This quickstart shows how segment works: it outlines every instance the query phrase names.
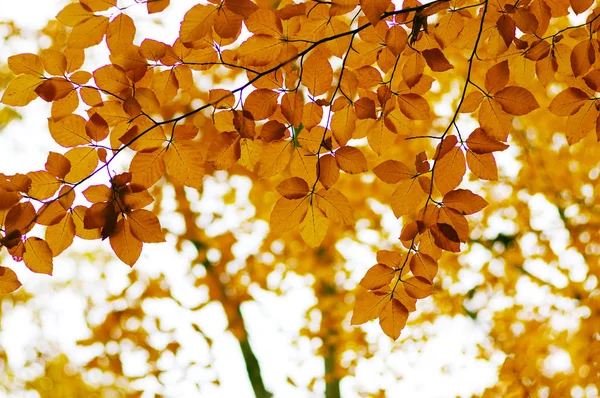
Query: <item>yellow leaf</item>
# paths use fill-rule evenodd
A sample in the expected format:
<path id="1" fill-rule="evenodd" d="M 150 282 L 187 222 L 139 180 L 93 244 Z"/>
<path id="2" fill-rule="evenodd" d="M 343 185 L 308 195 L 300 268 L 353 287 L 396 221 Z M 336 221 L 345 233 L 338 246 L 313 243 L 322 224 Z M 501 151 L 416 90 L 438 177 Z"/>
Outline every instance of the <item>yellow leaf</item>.
<path id="1" fill-rule="evenodd" d="M 8 57 L 8 66 L 11 71 L 16 75 L 27 74 L 39 77 L 44 75 L 44 65 L 41 58 L 38 55 L 29 53 L 23 53 Z"/>
<path id="2" fill-rule="evenodd" d="M 394 215 L 398 218 L 402 216 L 417 210 L 417 209 L 427 197 L 427 195 L 423 190 L 420 185 L 417 178 L 401 179 L 391 198 L 391 204 Z"/>
<path id="3" fill-rule="evenodd" d="M 34 91 L 43 81 L 38 77 L 28 74 L 23 74 L 18 76 L 13 80 L 10 83 L 4 92 L 1 101 L 3 104 L 11 106 L 25 106 L 38 97 L 38 94 Z"/>
<path id="4" fill-rule="evenodd" d="M 149 243 L 154 243 L 165 242 L 164 234 L 161 228 L 160 223 L 155 214 L 150 211 L 142 209 L 138 209 L 127 214 L 131 231 L 134 236 L 142 242 Z"/>
<path id="5" fill-rule="evenodd" d="M 485 98 L 480 107 L 478 117 L 479 122 L 484 131 L 490 136 L 500 141 L 507 141 L 508 135 L 512 128 L 512 117 L 506 113 L 498 102 Z"/>
<path id="6" fill-rule="evenodd" d="M 423 277 L 419 276 L 415 276 L 403 281 L 404 287 L 409 296 L 417 299 L 421 299 L 429 296 L 434 293 L 433 285 L 428 280 Z"/>
<path id="7" fill-rule="evenodd" d="M 31 185 L 27 195 L 39 200 L 44 200 L 49 198 L 53 196 L 59 188 L 61 184 L 53 175 L 45 171 L 36 171 L 27 173 L 27 177 L 31 178 Z"/>
<path id="8" fill-rule="evenodd" d="M 53 270 L 52 252 L 46 241 L 36 237 L 29 237 L 25 243 L 25 252 L 23 256 L 23 260 L 26 266 L 33 272 L 51 275 Z"/>
<path id="9" fill-rule="evenodd" d="M 170 70 L 166 70 L 161 72 L 155 73 L 152 79 L 151 87 L 161 105 L 163 105 L 168 102 L 172 100 L 176 96 L 179 89 L 179 84 L 175 75 L 174 71 Z"/>
<path id="10" fill-rule="evenodd" d="M 323 214 L 319 208 L 313 202 L 309 207 L 305 218 L 301 226 L 301 236 L 306 244 L 314 248 L 318 247 L 322 242 L 327 232 L 329 225 L 329 221 Z"/>
<path id="11" fill-rule="evenodd" d="M 273 233 L 277 235 L 280 235 L 300 225 L 307 213 L 308 209 L 309 200 L 306 198 L 291 200 L 284 198 L 280 198 L 276 203 L 270 217 L 270 228 Z"/>
<path id="12" fill-rule="evenodd" d="M 55 257 L 62 253 L 64 250 L 71 246 L 75 236 L 76 227 L 71 213 L 67 213 L 60 222 L 46 228 L 45 239 L 52 252 L 53 257 Z"/>
<path id="13" fill-rule="evenodd" d="M 131 172 L 132 176 L 131 184 L 136 187 L 146 189 L 154 185 L 165 173 L 165 163 L 164 159 L 165 155 L 165 151 L 163 148 L 159 148 L 151 152 L 140 152 L 136 153 L 131 162 L 129 170 Z M 180 177 L 185 178 L 185 176 Z"/>
<path id="14" fill-rule="evenodd" d="M 102 16 L 98 16 L 94 15 L 88 19 L 78 24 L 72 29 L 67 42 L 67 46 L 71 48 L 87 48 L 99 44 L 103 39 L 109 24 L 109 18 Z"/>
<path id="15" fill-rule="evenodd" d="M 77 2 L 66 5 L 57 15 L 56 19 L 62 24 L 69 27 L 74 27 L 77 25 L 94 16 L 94 13 L 89 9 L 84 8 L 81 3 Z"/>
<path id="16" fill-rule="evenodd" d="M 466 160 L 470 170 L 476 176 L 481 179 L 494 181 L 498 179 L 498 171 L 494 156 L 490 153 L 478 154 L 472 151 L 468 151 L 466 155 Z"/>
<path id="17" fill-rule="evenodd" d="M 263 148 L 258 166 L 258 173 L 261 178 L 267 178 L 283 171 L 288 165 L 291 159 L 293 151 L 293 146 L 292 141 L 286 140 L 280 140 L 268 143 Z"/>
<path id="18" fill-rule="evenodd" d="M 351 325 L 359 325 L 371 320 L 378 318 L 383 310 L 390 300 L 390 293 L 383 291 L 368 291 L 360 287 L 355 296 L 355 303 L 351 320 Z"/>
<path id="19" fill-rule="evenodd" d="M 88 229 L 84 228 L 84 219 L 87 208 L 84 206 L 76 206 L 73 210 L 72 214 L 72 218 L 75 225 L 75 232 L 77 236 L 83 239 L 87 240 L 91 240 L 98 239 L 102 236 L 100 228 Z"/>
<path id="20" fill-rule="evenodd" d="M 12 269 L 5 267 L 0 267 L 0 294 L 8 294 L 13 292 L 20 288 L 22 284 L 18 279 L 16 273 Z"/>
<path id="21" fill-rule="evenodd" d="M 184 185 L 201 190 L 203 184 L 204 166 L 205 162 L 201 152 L 202 146 L 197 141 L 179 141 L 175 140 L 169 146 L 166 152 L 164 160 L 166 171 L 173 180 Z"/>
<path id="22" fill-rule="evenodd" d="M 341 192 L 334 188 L 330 188 L 329 190 L 322 189 L 316 193 L 316 202 L 318 207 L 324 212 L 328 219 L 335 222 L 340 222 L 346 225 L 354 225 L 354 214 L 347 198 Z"/>
<path id="23" fill-rule="evenodd" d="M 95 170 L 98 164 L 98 155 L 96 149 L 92 147 L 80 147 L 69 150 L 64 156 L 70 161 L 71 167 L 70 171 L 65 177 L 65 181 L 76 183 L 91 175 Z"/>
<path id="24" fill-rule="evenodd" d="M 131 17 L 125 14 L 120 14 L 109 23 L 106 34 L 106 43 L 111 53 L 115 54 L 121 52 L 132 45 L 135 35 L 136 30 L 134 22 Z"/>
<path id="25" fill-rule="evenodd" d="M 130 89 L 131 84 L 124 70 L 118 66 L 112 65 L 107 65 L 95 70 L 93 74 L 94 80 L 99 88 L 114 95 L 118 95 L 125 90 Z"/>
<path id="26" fill-rule="evenodd" d="M 117 0 L 80 0 L 80 3 L 87 7 L 89 9 L 93 11 L 105 11 L 111 8 L 112 7 L 116 7 L 117 5 Z"/>
<path id="27" fill-rule="evenodd" d="M 82 117 L 78 115 L 72 114 L 56 122 L 51 119 L 48 120 L 49 131 L 53 139 L 60 145 L 64 147 L 71 147 L 91 143 L 91 139 L 87 135 L 85 130 L 86 120 Z"/>
<path id="28" fill-rule="evenodd" d="M 238 50 L 238 55 L 240 59 L 245 65 L 252 66 L 262 66 L 267 65 L 276 60 L 283 48 L 284 44 L 280 39 L 265 35 L 256 35 L 249 38 L 241 44 Z"/>
<path id="29" fill-rule="evenodd" d="M 110 244 L 117 257 L 126 264 L 132 267 L 137 261 L 141 253 L 143 244 L 132 233 L 130 227 L 130 221 L 126 219 L 122 219 L 117 222 L 115 229 L 109 238 Z"/>
<path id="30" fill-rule="evenodd" d="M 510 72 L 509 68 L 508 61 L 505 60 L 493 66 L 487 71 L 485 81 L 485 88 L 489 94 L 493 94 L 505 88 L 508 83 L 510 76 Z"/>

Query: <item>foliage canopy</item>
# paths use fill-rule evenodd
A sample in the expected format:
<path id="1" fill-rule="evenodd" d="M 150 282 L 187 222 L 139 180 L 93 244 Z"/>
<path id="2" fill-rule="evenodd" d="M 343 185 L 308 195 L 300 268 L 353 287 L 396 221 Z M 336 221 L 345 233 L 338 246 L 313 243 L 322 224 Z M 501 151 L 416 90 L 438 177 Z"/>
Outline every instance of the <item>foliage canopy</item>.
<path id="1" fill-rule="evenodd" d="M 166 241 L 159 219 L 161 191 L 167 185 L 174 187 L 178 212 L 185 217 L 186 231 L 177 238 L 197 246 L 199 263 L 207 265 L 206 250 L 213 246 L 222 252 L 220 273 L 229 259 L 235 238 L 214 239 L 195 225 L 189 190 L 203 191 L 205 178 L 221 170 L 253 179 L 251 201 L 257 209 L 256 217 L 268 220 L 270 233 L 261 246 L 266 252 L 282 237 L 287 247 L 278 257 L 299 259 L 306 247 L 314 248 L 315 263 L 330 264 L 336 242 L 357 236 L 357 220 L 368 219 L 375 230 L 381 223 L 369 199 L 390 207 L 401 228 L 397 246 L 383 243 L 377 249 L 376 264 L 368 268 L 357 289 L 350 323 L 356 325 L 377 319 L 385 335 L 397 340 L 419 301 L 435 294 L 441 300 L 451 295 L 438 274 L 454 279 L 462 268 L 453 255 L 478 244 L 543 285 L 548 283 L 525 270 L 519 240 L 532 229 L 527 201 L 538 192 L 555 205 L 572 237 L 570 247 L 586 260 L 590 281 L 597 275 L 598 233 L 590 227 L 597 216 L 597 143 L 600 138 L 600 112 L 596 92 L 600 91 L 599 8 L 593 8 L 594 0 L 436 0 L 431 2 L 378 0 L 290 1 L 210 0 L 191 7 L 181 21 L 178 38 L 173 44 L 137 36 L 135 22 L 128 14 L 130 7 L 146 7 L 149 14 L 158 14 L 169 8 L 170 0 L 136 2 L 126 7 L 116 0 L 80 0 L 64 7 L 56 17 L 65 35 L 53 37 L 53 45 L 37 54 L 17 54 L 8 58 L 8 67 L 16 76 L 3 93 L 1 103 L 18 108 L 38 99 L 52 104 L 47 130 L 61 150 L 49 153 L 44 169 L 13 175 L 0 174 L 0 243 L 16 261 L 23 261 L 32 272 L 52 274 L 53 260 L 77 240 L 107 240 L 119 260 L 133 267 L 146 244 Z M 494 213 L 509 208 L 522 218 L 517 232 L 486 237 L 470 220 L 489 223 Z M 566 294 L 590 308 L 598 308 L 593 282 L 569 281 Z M 106 65 L 87 71 L 85 58 L 95 46 L 108 46 L 109 56 Z M 12 293 L 21 285 L 12 269 L 0 266 L 0 293 Z M 506 150 L 524 169 L 502 171 L 495 159 Z M 245 332 L 232 307 L 229 314 L 230 328 L 243 341 Z M 499 273 L 489 270 L 483 273 L 491 291 L 497 288 Z M 580 359 L 590 370 L 581 379 L 597 376 L 599 363 Z M 318 276 L 320 282 L 335 286 L 333 270 Z M 506 362 L 507 374 L 518 375 L 520 363 Z M 225 303 L 232 299 L 215 289 L 211 297 Z M 115 172 L 116 159 L 128 159 L 122 171 Z M 264 286 L 267 271 L 252 281 Z M 547 242 L 551 239 L 533 228 L 533 233 Z M 509 189 L 509 195 L 492 191 L 497 188 Z M 91 184 L 101 176 L 106 183 Z M 320 273 L 307 267 L 302 273 Z M 210 78 L 211 88 L 200 84 Z"/>

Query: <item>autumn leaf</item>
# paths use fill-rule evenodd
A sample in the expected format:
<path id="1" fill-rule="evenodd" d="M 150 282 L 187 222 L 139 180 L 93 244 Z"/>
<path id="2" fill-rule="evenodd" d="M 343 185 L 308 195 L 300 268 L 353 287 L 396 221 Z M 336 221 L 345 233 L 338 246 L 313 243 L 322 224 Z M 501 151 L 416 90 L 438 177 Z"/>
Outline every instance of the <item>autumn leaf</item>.
<path id="1" fill-rule="evenodd" d="M 290 200 L 283 197 L 276 202 L 270 217 L 270 224 L 271 230 L 275 235 L 280 235 L 298 226 L 303 220 L 308 212 L 309 202 L 307 198 Z"/>
<path id="2" fill-rule="evenodd" d="M 392 280 L 396 274 L 395 270 L 383 264 L 376 264 L 370 268 L 362 279 L 359 283 L 361 286 L 369 290 L 376 290 L 381 288 L 389 284 Z"/>
<path id="3" fill-rule="evenodd" d="M 126 264 L 132 267 L 138 260 L 142 250 L 143 243 L 131 233 L 130 222 L 128 219 L 122 219 L 117 222 L 114 232 L 109 237 L 111 247 L 118 258 Z"/>
<path id="4" fill-rule="evenodd" d="M 400 301 L 396 299 L 392 299 L 387 302 L 380 315 L 380 325 L 384 333 L 394 340 L 399 338 L 401 331 L 404 327 L 408 318 L 408 311 Z"/>
<path id="5" fill-rule="evenodd" d="M 33 272 L 52 275 L 53 269 L 52 252 L 47 242 L 37 237 L 29 237 L 25 243 L 25 252 L 23 256 L 23 260 L 26 266 Z"/>
<path id="6" fill-rule="evenodd" d="M 13 292 L 20 288 L 22 284 L 18 279 L 16 273 L 12 269 L 5 267 L 0 267 L 0 294 L 8 294 Z"/>
<path id="7" fill-rule="evenodd" d="M 494 96 L 494 99 L 502 106 L 503 110 L 509 114 L 518 116 L 527 114 L 534 110 L 539 108 L 539 104 L 533 95 L 525 88 L 514 86 L 509 86 L 497 92 Z"/>
<path id="8" fill-rule="evenodd" d="M 557 116 L 570 116 L 578 112 L 586 101 L 590 100 L 589 96 L 581 90 L 573 87 L 569 87 L 554 97 L 549 106 L 549 110 Z"/>
<path id="9" fill-rule="evenodd" d="M 335 222 L 340 222 L 346 225 L 354 225 L 354 216 L 348 200 L 345 195 L 335 188 L 332 188 L 328 190 L 322 189 L 316 193 L 316 198 L 317 206 L 324 212 L 328 219 Z"/>
<path id="10" fill-rule="evenodd" d="M 356 294 L 356 299 L 351 320 L 351 325 L 359 325 L 371 320 L 378 318 L 390 300 L 389 293 L 382 291 L 378 291 L 372 292 L 365 289 L 359 289 Z"/>
<path id="11" fill-rule="evenodd" d="M 318 207 L 317 207 L 314 202 L 309 205 L 305 219 L 302 223 L 300 233 L 305 243 L 311 247 L 316 248 L 321 245 L 329 227 L 329 221 Z"/>
<path id="12" fill-rule="evenodd" d="M 127 217 L 132 235 L 140 241 L 146 243 L 153 243 L 164 242 L 165 240 L 158 218 L 150 211 L 142 209 L 138 209 L 127 214 Z"/>
<path id="13" fill-rule="evenodd" d="M 421 276 L 415 276 L 403 281 L 404 287 L 409 296 L 419 299 L 425 298 L 433 294 L 434 290 L 432 286 L 430 281 L 425 278 Z"/>

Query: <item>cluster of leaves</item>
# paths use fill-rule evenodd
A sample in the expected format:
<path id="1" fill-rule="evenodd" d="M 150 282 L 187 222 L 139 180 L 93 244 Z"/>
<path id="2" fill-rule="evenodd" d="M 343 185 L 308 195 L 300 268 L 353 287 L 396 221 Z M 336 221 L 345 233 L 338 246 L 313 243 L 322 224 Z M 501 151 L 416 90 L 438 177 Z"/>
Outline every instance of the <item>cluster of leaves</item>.
<path id="1" fill-rule="evenodd" d="M 352 322 L 356 325 L 378 317 L 385 334 L 397 339 L 417 300 L 431 295 L 442 251 L 459 252 L 470 235 L 466 216 L 480 211 L 488 204 L 479 194 L 459 188 L 469 168 L 471 175 L 482 180 L 499 179 L 494 153 L 506 149 L 514 117 L 526 115 L 541 107 L 528 85 L 535 80 L 545 86 L 560 80 L 570 85 L 551 102 L 549 110 L 559 116 L 569 116 L 568 142 L 575 143 L 598 125 L 595 92 L 600 83 L 600 71 L 595 69 L 600 9 L 591 10 L 585 24 L 547 31 L 569 15 L 569 6 L 576 14 L 587 12 L 594 1 L 541 0 L 509 1 L 437 0 L 426 4 L 407 0 L 399 8 L 389 0 L 256 3 L 249 0 L 211 1 L 193 6 L 184 16 L 177 41 L 170 44 L 147 38 L 136 45 L 136 24 L 116 0 L 80 0 L 63 7 L 56 19 L 71 30 L 65 49 L 10 56 L 8 65 L 16 77 L 2 95 L 2 104 L 23 107 L 38 97 L 52 104 L 48 130 L 64 153 L 50 153 L 44 170 L 0 177 L 0 243 L 17 261 L 22 260 L 34 272 L 52 274 L 52 259 L 69 247 L 76 236 L 83 239 L 108 239 L 117 257 L 131 266 L 138 260 L 143 244 L 165 241 L 157 216 L 144 208 L 154 201 L 148 190 L 162 178 L 202 190 L 204 173 L 241 167 L 257 178 L 278 180 L 277 191 L 280 195 L 270 215 L 271 233 L 279 234 L 298 229 L 307 246 L 319 247 L 332 223 L 353 227 L 354 214 L 346 193 L 335 188 L 340 176 L 371 172 L 395 189 L 388 201 L 396 216 L 404 221 L 400 240 L 405 249 L 377 252 L 377 262 L 362 279 Z M 430 106 L 436 101 L 436 76 L 455 70 L 453 60 L 464 60 L 464 83 L 450 120 L 437 117 Z M 385 159 L 390 146 L 408 144 L 417 139 L 439 143 L 417 155 L 413 167 L 396 159 Z M 247 78 L 241 86 L 199 90 L 196 78 L 224 73 Z M 91 72 L 82 70 L 86 50 L 104 42 L 110 51 L 110 63 Z M 0 291 L 7 293 L 21 286 L 12 270 L 0 268 Z M 108 165 L 123 152 L 133 153 L 128 171 L 114 176 Z M 471 116 L 480 126 L 468 134 L 461 130 L 460 115 Z M 108 175 L 108 185 L 85 186 L 88 179 L 104 170 Z M 169 0 L 145 2 L 149 13 L 159 13 L 169 6 Z M 29 235 L 35 224 L 47 227 L 44 239 Z M 89 204 L 75 204 L 79 190 Z M 433 123 L 438 119 L 446 124 L 441 129 Z M 486 70 L 482 80 L 475 70 Z M 197 98 L 203 105 L 191 106 Z"/>

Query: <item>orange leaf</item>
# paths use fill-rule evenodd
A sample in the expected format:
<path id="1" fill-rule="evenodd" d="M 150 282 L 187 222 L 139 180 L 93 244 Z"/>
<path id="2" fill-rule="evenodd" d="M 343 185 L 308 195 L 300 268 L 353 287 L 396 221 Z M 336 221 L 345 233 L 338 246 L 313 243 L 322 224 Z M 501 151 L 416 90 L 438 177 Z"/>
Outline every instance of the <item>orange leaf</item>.
<path id="1" fill-rule="evenodd" d="M 276 111 L 279 93 L 266 89 L 259 89 L 254 91 L 249 94 L 244 103 L 244 111 L 249 112 L 253 120 L 262 120 L 268 118 Z"/>
<path id="2" fill-rule="evenodd" d="M 497 151 L 503 151 L 509 147 L 508 145 L 501 142 L 487 135 L 483 129 L 477 128 L 470 134 L 466 141 L 468 148 L 472 151 L 478 154 L 490 153 Z"/>
<path id="3" fill-rule="evenodd" d="M 303 63 L 302 83 L 308 90 L 311 95 L 316 96 L 326 93 L 330 89 L 333 76 L 333 70 L 326 57 L 322 52 L 312 52 Z"/>
<path id="4" fill-rule="evenodd" d="M 5 267 L 0 267 L 0 294 L 8 294 L 13 292 L 20 288 L 22 284 L 18 279 L 16 273 L 12 269 Z"/>
<path id="5" fill-rule="evenodd" d="M 318 166 L 318 170 L 319 180 L 327 189 L 333 186 L 337 181 L 339 177 L 340 171 L 339 165 L 335 158 L 332 155 L 329 154 L 319 157 Z"/>
<path id="6" fill-rule="evenodd" d="M 557 95 L 551 102 L 548 109 L 554 114 L 558 116 L 571 116 L 578 112 L 585 103 L 585 101 L 589 101 L 590 97 L 583 91 L 574 87 L 569 87 Z"/>
<path id="7" fill-rule="evenodd" d="M 445 194 L 442 201 L 445 206 L 452 208 L 463 214 L 473 214 L 485 208 L 488 204 L 482 197 L 469 190 L 463 189 L 456 189 L 458 190 L 451 191 Z"/>
<path id="8" fill-rule="evenodd" d="M 360 287 L 355 297 L 355 303 L 351 320 L 351 325 L 359 325 L 371 320 L 378 318 L 383 310 L 390 300 L 389 293 L 381 291 L 368 291 Z"/>
<path id="9" fill-rule="evenodd" d="M 298 177 L 293 177 L 287 179 L 283 181 L 277 185 L 276 190 L 284 197 L 288 199 L 299 199 L 305 197 L 309 192 L 309 188 L 308 183 L 304 180 Z"/>
<path id="10" fill-rule="evenodd" d="M 409 296 L 418 299 L 426 298 L 435 292 L 431 284 L 426 278 L 419 276 L 415 276 L 403 281 L 404 287 Z"/>
<path id="11" fill-rule="evenodd" d="M 339 165 L 340 169 L 350 174 L 356 174 L 368 171 L 367 161 L 364 155 L 360 149 L 353 147 L 349 146 L 345 146 L 338 149 L 335 153 L 335 158 Z"/>
<path id="12" fill-rule="evenodd" d="M 265 35 L 256 35 L 249 38 L 241 44 L 238 50 L 238 55 L 243 63 L 249 66 L 262 66 L 267 65 L 276 60 L 283 48 L 284 44 L 280 39 Z"/>
<path id="13" fill-rule="evenodd" d="M 23 256 L 23 260 L 26 266 L 33 272 L 51 275 L 53 270 L 52 252 L 46 241 L 36 237 L 29 237 L 25 243 L 25 252 Z"/>
<path id="14" fill-rule="evenodd" d="M 60 181 L 57 180 L 56 177 L 45 171 L 36 171 L 27 173 L 27 177 L 30 177 L 31 183 L 28 193 L 31 197 L 40 200 L 44 200 L 49 198 L 55 194 L 58 189 L 61 185 Z"/>
<path id="15" fill-rule="evenodd" d="M 425 278 L 428 282 L 432 283 L 438 271 L 438 263 L 431 257 L 426 254 L 418 253 L 413 255 L 410 261 L 410 269 L 414 276 L 419 277 Z"/>
<path id="16" fill-rule="evenodd" d="M 217 8 L 213 5 L 205 5 L 197 4 L 187 11 L 181 24 L 179 37 L 184 45 L 190 45 L 194 42 L 203 39 L 212 29 L 217 12 Z"/>
<path id="17" fill-rule="evenodd" d="M 505 88 L 508 83 L 510 76 L 510 72 L 509 68 L 508 61 L 503 61 L 493 66 L 487 71 L 485 81 L 485 87 L 488 93 L 491 94 L 495 93 Z"/>
<path id="18" fill-rule="evenodd" d="M 395 340 L 399 338 L 401 331 L 406 324 L 408 317 L 408 311 L 404 305 L 397 299 L 387 300 L 386 305 L 380 315 L 380 326 L 385 334 Z"/>
<path id="19" fill-rule="evenodd" d="M 452 64 L 448 61 L 440 49 L 436 48 L 431 48 L 433 49 L 423 50 L 422 54 L 431 70 L 437 72 L 442 72 L 454 68 Z"/>
<path id="20" fill-rule="evenodd" d="M 160 223 L 156 215 L 150 211 L 142 209 L 138 209 L 127 214 L 132 235 L 142 242 L 149 243 L 154 243 L 165 242 L 164 234 L 161 228 Z"/>
<path id="21" fill-rule="evenodd" d="M 398 96 L 398 104 L 401 111 L 404 115 L 410 119 L 415 120 L 426 120 L 430 118 L 430 108 L 428 102 L 424 98 L 417 94 L 411 94 L 403 94 Z"/>
<path id="22" fill-rule="evenodd" d="M 518 116 L 527 114 L 536 109 L 539 108 L 539 104 L 533 95 L 525 88 L 514 86 L 508 86 L 495 94 L 494 99 L 502 106 L 503 110 L 509 114 Z"/>
<path id="23" fill-rule="evenodd" d="M 416 210 L 426 198 L 427 194 L 423 190 L 418 182 L 417 178 L 406 179 L 400 180 L 391 198 L 391 204 L 394 214 L 398 218 Z"/>
<path id="24" fill-rule="evenodd" d="M 69 171 L 71 166 L 69 160 L 61 154 L 54 152 L 50 152 L 48 156 L 47 161 L 45 165 L 46 170 L 53 175 L 58 178 L 64 178 Z"/>
<path id="25" fill-rule="evenodd" d="M 184 185 L 198 189 L 202 188 L 205 162 L 201 152 L 201 145 L 196 141 L 173 141 L 169 146 L 164 157 L 166 171 L 173 180 Z M 160 173 L 157 168 L 157 175 Z"/>
<path id="26" fill-rule="evenodd" d="M 570 61 L 574 76 L 577 77 L 586 74 L 595 62 L 595 50 L 592 44 L 591 40 L 583 40 L 576 45 L 573 49 L 570 56 Z"/>
<path id="27" fill-rule="evenodd" d="M 406 46 L 408 39 L 408 35 L 405 29 L 400 25 L 393 25 L 387 32 L 385 37 L 385 41 L 386 45 L 395 56 L 400 55 Z"/>
<path id="28" fill-rule="evenodd" d="M 396 272 L 395 270 L 383 264 L 376 264 L 370 268 L 358 284 L 369 290 L 376 290 L 380 288 L 389 284 L 395 276 Z"/>
<path id="29" fill-rule="evenodd" d="M 512 117 L 503 110 L 499 102 L 487 99 L 485 99 L 482 103 L 479 111 L 478 120 L 481 126 L 487 134 L 496 139 L 502 141 L 506 141 L 508 137 L 508 133 L 512 130 Z"/>
<path id="30" fill-rule="evenodd" d="M 150 14 L 157 13 L 162 11 L 168 7 L 170 3 L 170 0 L 147 0 L 147 8 L 148 14 Z"/>
<path id="31" fill-rule="evenodd" d="M 57 14 L 56 19 L 62 24 L 68 27 L 74 27 L 77 25 L 94 16 L 94 13 L 88 8 L 83 7 L 79 2 L 75 2 L 67 5 Z"/>
<path id="32" fill-rule="evenodd" d="M 143 244 L 132 233 L 130 227 L 130 221 L 126 219 L 122 219 L 117 222 L 114 230 L 109 239 L 111 247 L 119 259 L 131 267 L 136 263 L 141 253 Z"/>
<path id="33" fill-rule="evenodd" d="M 371 25 L 376 26 L 380 20 L 383 14 L 386 10 L 391 4 L 391 0 L 360 0 L 360 5 L 361 9 L 371 24 Z"/>
<path id="34" fill-rule="evenodd" d="M 459 147 L 453 147 L 447 154 L 437 161 L 435 166 L 434 181 L 441 193 L 444 194 L 456 188 L 461 182 L 466 171 L 465 160 L 465 155 Z"/>
<path id="35" fill-rule="evenodd" d="M 379 179 L 389 184 L 393 184 L 403 180 L 410 179 L 415 175 L 410 170 L 408 166 L 401 162 L 394 160 L 388 160 L 383 162 L 377 166 L 373 168 L 373 171 Z"/>
<path id="36" fill-rule="evenodd" d="M 216 169 L 227 169 L 234 165 L 240 158 L 241 153 L 240 142 L 240 136 L 234 132 L 225 132 L 216 136 L 210 144 L 207 154 L 207 161 L 213 164 Z"/>
<path id="37" fill-rule="evenodd" d="M 280 235 L 300 225 L 307 213 L 309 202 L 306 198 L 291 200 L 284 198 L 280 198 L 276 203 L 270 217 L 270 227 L 272 232 L 277 235 Z"/>
<path id="38" fill-rule="evenodd" d="M 0 102 L 6 105 L 13 106 L 25 106 L 38 97 L 38 95 L 35 90 L 43 81 L 38 77 L 28 74 L 24 74 L 18 76 L 10 82 L 7 88 L 5 89 Z"/>
<path id="39" fill-rule="evenodd" d="M 283 171 L 288 165 L 291 159 L 293 151 L 293 146 L 292 141 L 286 140 L 282 140 L 278 141 L 274 141 L 266 144 L 261 153 L 260 160 L 258 164 L 258 173 L 261 178 L 267 178 Z"/>
<path id="40" fill-rule="evenodd" d="M 107 29 L 106 40 L 107 45 L 111 53 L 114 54 L 125 52 L 129 47 L 133 45 L 136 30 L 134 22 L 132 18 L 125 14 L 120 14 L 110 22 Z"/>
<path id="41" fill-rule="evenodd" d="M 423 73 L 426 62 L 423 56 L 419 53 L 415 53 L 409 57 L 405 63 L 402 70 L 402 77 L 407 86 L 411 88 L 417 84 L 421 77 Z"/>

